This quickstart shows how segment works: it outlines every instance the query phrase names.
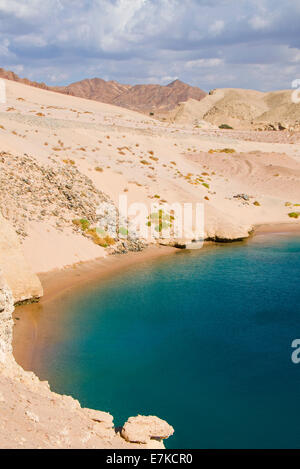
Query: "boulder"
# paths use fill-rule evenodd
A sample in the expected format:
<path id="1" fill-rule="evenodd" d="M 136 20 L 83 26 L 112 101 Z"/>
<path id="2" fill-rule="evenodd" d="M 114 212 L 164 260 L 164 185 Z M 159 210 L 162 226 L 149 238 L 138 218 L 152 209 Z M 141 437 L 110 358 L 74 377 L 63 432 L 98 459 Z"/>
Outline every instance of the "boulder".
<path id="1" fill-rule="evenodd" d="M 14 303 L 20 302 L 41 297 L 43 294 L 42 286 L 36 274 L 32 272 L 23 255 L 22 248 L 17 235 L 6 219 L 0 214 L 0 266 L 4 279 L 7 283 L 13 294 Z"/>
<path id="2" fill-rule="evenodd" d="M 135 417 L 130 417 L 123 427 L 121 432 L 121 436 L 126 440 L 130 442 L 143 444 L 147 444 L 151 439 L 155 439 L 159 440 L 166 439 L 172 435 L 173 435 L 174 431 L 173 427 L 171 426 L 165 421 L 155 416 L 143 416 L 139 415 Z"/>

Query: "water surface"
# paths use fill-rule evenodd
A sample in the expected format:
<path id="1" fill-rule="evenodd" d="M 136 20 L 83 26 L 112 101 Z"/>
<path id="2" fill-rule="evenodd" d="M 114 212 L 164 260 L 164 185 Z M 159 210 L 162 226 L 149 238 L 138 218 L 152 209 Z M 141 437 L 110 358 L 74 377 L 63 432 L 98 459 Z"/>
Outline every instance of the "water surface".
<path id="1" fill-rule="evenodd" d="M 56 332 L 44 340 L 35 369 L 41 378 L 50 380 L 52 390 L 77 397 L 84 406 L 109 411 L 114 415 L 116 425 L 122 424 L 129 416 L 153 414 L 165 419 L 175 428 L 175 435 L 166 442 L 168 448 L 300 448 L 300 366 L 291 362 L 291 342 L 300 336 L 300 238 L 279 235 L 258 236 L 248 243 L 219 246 L 209 250 L 194 252 L 182 252 L 160 262 L 153 261 L 115 276 L 64 300 L 64 313 L 55 326 Z"/>

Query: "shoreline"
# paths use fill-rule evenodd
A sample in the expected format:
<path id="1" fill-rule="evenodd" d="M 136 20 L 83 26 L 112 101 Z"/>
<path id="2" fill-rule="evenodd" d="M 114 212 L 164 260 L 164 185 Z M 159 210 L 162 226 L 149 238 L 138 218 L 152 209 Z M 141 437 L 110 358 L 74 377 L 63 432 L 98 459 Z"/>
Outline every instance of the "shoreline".
<path id="1" fill-rule="evenodd" d="M 123 254 L 108 255 L 105 257 L 96 258 L 92 260 L 79 262 L 65 267 L 51 270 L 47 272 L 37 273 L 44 290 L 44 294 L 37 303 L 44 304 L 49 301 L 52 301 L 64 293 L 68 293 L 77 288 L 82 288 L 91 281 L 96 281 L 102 278 L 108 277 L 120 271 L 148 261 L 166 257 L 172 254 L 181 253 L 188 250 L 169 246 L 156 244 L 157 245 L 150 245 L 142 251 L 130 252 Z M 295 224 L 291 223 L 276 223 L 272 224 L 259 224 L 254 226 L 254 232 L 241 242 L 249 242 L 254 236 L 265 234 L 283 234 L 292 236 L 298 233 L 300 236 L 300 223 Z M 224 243 L 212 241 L 205 241 L 201 249 Z M 17 308 L 28 306 L 32 306 L 33 302 L 26 305 L 17 306 Z M 236 242 L 232 241 L 229 245 Z"/>
<path id="2" fill-rule="evenodd" d="M 282 233 L 288 235 L 293 235 L 298 233 L 300 236 L 300 223 L 295 223 L 295 224 L 286 222 L 288 223 L 281 223 L 263 224 L 259 224 L 254 226 L 254 231 L 253 236 L 255 236 L 261 234 L 271 234 Z"/>
<path id="3" fill-rule="evenodd" d="M 106 279 L 124 271 L 134 268 L 150 261 L 158 261 L 171 255 L 179 254 L 183 251 L 169 246 L 154 245 L 148 247 L 142 251 L 123 254 L 110 255 L 104 258 L 102 257 L 90 261 L 82 262 L 60 269 L 52 270 L 46 273 L 38 274 L 44 290 L 44 294 L 40 301 L 32 303 L 16 306 L 13 316 L 14 321 L 13 338 L 13 354 L 18 364 L 27 371 L 35 371 L 32 369 L 35 347 L 38 340 L 37 333 L 37 324 L 43 316 L 47 321 L 47 315 L 50 317 L 52 309 L 59 312 L 58 315 L 63 313 L 63 307 L 61 307 L 61 302 L 75 291 L 80 292 L 87 288 L 95 285 L 101 280 Z"/>
<path id="4" fill-rule="evenodd" d="M 83 291 L 88 287 L 93 287 L 100 281 L 134 268 L 150 261 L 159 261 L 171 255 L 179 255 L 188 250 L 159 245 L 151 245 L 144 250 L 137 252 L 131 252 L 124 254 L 109 255 L 105 258 L 101 257 L 91 261 L 81 262 L 61 269 L 57 269 L 44 273 L 38 274 L 44 289 L 44 295 L 38 303 L 25 304 L 16 307 L 13 315 L 14 323 L 13 346 L 13 353 L 16 360 L 25 370 L 32 371 L 33 361 L 37 359 L 34 352 L 38 340 L 37 333 L 37 324 L 40 320 L 49 321 L 53 310 L 55 310 L 59 321 L 59 314 L 63 314 L 63 308 L 61 304 L 74 291 L 78 292 Z M 257 236 L 267 236 L 281 233 L 287 236 L 300 235 L 300 224 L 285 223 L 287 224 L 264 224 L 255 226 L 253 234 L 241 242 L 249 242 Z M 221 243 L 205 242 L 201 250 L 213 248 Z M 54 327 L 52 322 L 48 327 Z M 55 308 L 51 307 L 55 304 Z"/>

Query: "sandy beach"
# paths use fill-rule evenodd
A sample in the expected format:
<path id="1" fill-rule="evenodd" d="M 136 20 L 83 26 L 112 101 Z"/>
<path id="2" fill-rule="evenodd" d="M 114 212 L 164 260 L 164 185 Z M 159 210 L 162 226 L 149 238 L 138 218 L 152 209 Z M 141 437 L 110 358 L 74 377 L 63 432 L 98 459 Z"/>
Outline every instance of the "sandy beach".
<path id="1" fill-rule="evenodd" d="M 55 322 L 63 312 L 61 305 L 64 299 L 74 293 L 95 286 L 104 279 L 137 267 L 142 268 L 152 261 L 158 261 L 163 258 L 182 253 L 182 251 L 168 246 L 151 246 L 140 252 L 134 252 L 123 255 L 115 255 L 97 259 L 92 261 L 82 262 L 73 266 L 62 269 L 58 269 L 45 273 L 40 274 L 40 279 L 42 283 L 44 291 L 44 296 L 40 299 L 39 303 L 33 303 L 17 307 L 14 312 L 14 331 L 13 350 L 16 361 L 26 370 L 31 370 L 32 366 L 32 359 L 34 355 L 35 343 L 38 339 L 35 334 L 37 321 L 42 321 L 46 325 L 48 320 L 48 327 L 52 328 Z M 55 314 L 55 321 L 52 319 Z"/>

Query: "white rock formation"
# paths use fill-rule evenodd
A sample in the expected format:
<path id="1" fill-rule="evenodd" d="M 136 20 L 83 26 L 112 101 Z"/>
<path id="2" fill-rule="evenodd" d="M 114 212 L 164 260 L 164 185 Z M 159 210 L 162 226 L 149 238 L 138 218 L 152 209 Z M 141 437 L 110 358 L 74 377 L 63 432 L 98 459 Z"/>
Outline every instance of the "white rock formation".
<path id="1" fill-rule="evenodd" d="M 0 271 L 0 363 L 4 364 L 6 361 L 8 356 L 12 356 L 12 332 L 13 326 L 12 313 L 14 309 L 12 293 L 5 282 Z"/>
<path id="2" fill-rule="evenodd" d="M 0 213 L 0 266 L 3 276 L 11 290 L 13 295 L 14 303 L 25 301 L 34 298 L 38 298 L 43 295 L 43 291 L 41 283 L 36 274 L 32 272 L 24 257 L 20 243 L 14 230 Z"/>
<path id="3" fill-rule="evenodd" d="M 152 439 L 159 440 L 168 439 L 174 432 L 174 428 L 165 421 L 155 416 L 143 416 L 139 415 L 136 417 L 130 417 L 123 427 L 121 434 L 123 438 L 130 442 L 136 443 L 145 444 L 149 443 Z"/>

